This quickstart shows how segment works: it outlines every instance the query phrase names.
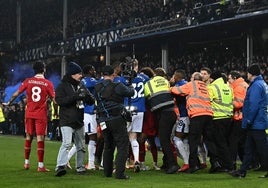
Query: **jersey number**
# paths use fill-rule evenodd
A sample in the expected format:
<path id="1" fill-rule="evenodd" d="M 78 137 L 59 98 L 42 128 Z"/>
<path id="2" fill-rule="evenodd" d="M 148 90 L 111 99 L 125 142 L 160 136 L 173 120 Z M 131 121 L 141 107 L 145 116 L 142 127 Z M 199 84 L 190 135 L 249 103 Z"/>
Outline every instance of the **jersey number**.
<path id="1" fill-rule="evenodd" d="M 41 91 L 41 88 L 37 86 L 36 86 L 32 88 L 32 94 L 31 98 L 32 96 L 32 101 L 35 102 L 36 102 L 40 101 L 41 97 L 40 95 Z"/>
<path id="2" fill-rule="evenodd" d="M 135 90 L 135 94 L 131 97 L 132 99 L 144 97 L 144 84 L 141 82 L 137 83 L 132 83 L 132 87 L 133 86 Z"/>

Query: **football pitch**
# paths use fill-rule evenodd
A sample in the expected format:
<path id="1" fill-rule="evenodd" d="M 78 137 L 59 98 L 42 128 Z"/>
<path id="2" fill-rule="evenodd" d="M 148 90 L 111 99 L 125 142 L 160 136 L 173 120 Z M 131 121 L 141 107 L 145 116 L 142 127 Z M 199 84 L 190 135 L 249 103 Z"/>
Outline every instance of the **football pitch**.
<path id="1" fill-rule="evenodd" d="M 266 172 L 257 172 L 252 170 L 248 172 L 247 177 L 242 179 L 236 179 L 225 173 L 209 174 L 208 169 L 200 170 L 194 174 L 180 173 L 168 175 L 160 171 L 156 171 L 152 170 L 148 171 L 142 171 L 139 173 L 134 173 L 133 170 L 128 169 L 126 173 L 131 177 L 129 180 L 119 180 L 114 178 L 104 178 L 102 170 L 87 171 L 86 175 L 77 175 L 74 169 L 68 171 L 66 175 L 62 177 L 55 177 L 55 167 L 58 150 L 60 146 L 60 142 L 54 141 L 45 141 L 45 166 L 52 171 L 44 173 L 37 173 L 36 138 L 33 142 L 30 162 L 31 160 L 31 167 L 28 171 L 23 169 L 24 157 L 24 137 L 0 135 L 0 187 L 3 188 L 15 187 L 40 188 L 75 188 L 96 187 L 119 188 L 123 187 L 132 188 L 175 188 L 179 187 L 184 188 L 268 188 L 268 178 L 257 178 Z M 152 161 L 150 151 L 146 153 L 146 165 L 151 167 Z M 161 159 L 162 155 L 160 151 L 159 156 L 159 164 L 161 164 Z M 71 163 L 74 167 L 74 158 Z M 181 161 L 179 158 L 179 162 L 181 165 Z"/>

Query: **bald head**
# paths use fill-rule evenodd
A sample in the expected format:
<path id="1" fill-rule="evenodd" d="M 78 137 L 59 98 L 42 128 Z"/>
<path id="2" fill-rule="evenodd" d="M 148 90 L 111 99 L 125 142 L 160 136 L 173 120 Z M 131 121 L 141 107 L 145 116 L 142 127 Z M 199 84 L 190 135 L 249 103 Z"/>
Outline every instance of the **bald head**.
<path id="1" fill-rule="evenodd" d="M 191 81 L 195 80 L 199 80 L 202 81 L 202 74 L 199 72 L 195 72 L 192 74 Z"/>

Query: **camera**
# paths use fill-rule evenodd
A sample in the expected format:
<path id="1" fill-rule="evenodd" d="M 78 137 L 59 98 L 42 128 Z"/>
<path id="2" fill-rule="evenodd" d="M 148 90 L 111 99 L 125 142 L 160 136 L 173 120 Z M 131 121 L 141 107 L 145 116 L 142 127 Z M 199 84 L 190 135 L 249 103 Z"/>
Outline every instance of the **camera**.
<path id="1" fill-rule="evenodd" d="M 125 61 L 120 64 L 121 73 L 121 77 L 122 76 L 126 78 L 132 78 L 136 77 L 136 73 L 134 69 L 134 61 L 135 63 L 136 59 L 134 59 L 128 56 L 128 57 L 125 58 Z"/>
<path id="2" fill-rule="evenodd" d="M 121 116 L 128 122 L 132 122 L 132 115 L 137 114 L 137 107 L 133 106 L 126 106 L 122 108 L 121 112 Z"/>
<path id="3" fill-rule="evenodd" d="M 84 82 L 80 82 L 79 84 L 78 95 L 82 97 L 80 98 L 83 98 L 83 101 L 88 104 L 91 105 L 95 103 L 95 99 L 93 95 L 86 87 L 83 83 Z"/>

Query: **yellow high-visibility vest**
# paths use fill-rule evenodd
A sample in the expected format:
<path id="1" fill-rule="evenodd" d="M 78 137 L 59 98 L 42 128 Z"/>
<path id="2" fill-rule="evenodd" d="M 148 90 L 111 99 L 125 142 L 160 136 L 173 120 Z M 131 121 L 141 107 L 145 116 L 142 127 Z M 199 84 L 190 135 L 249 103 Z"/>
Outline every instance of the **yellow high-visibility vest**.
<path id="1" fill-rule="evenodd" d="M 208 88 L 209 93 L 211 102 L 211 106 L 213 111 L 213 119 L 217 119 L 230 118 L 233 116 L 233 92 L 229 85 L 223 82 L 225 81 L 221 78 L 218 78 L 209 85 Z"/>
<path id="2" fill-rule="evenodd" d="M 4 122 L 5 120 L 5 116 L 2 108 L 0 106 L 0 122 Z"/>

